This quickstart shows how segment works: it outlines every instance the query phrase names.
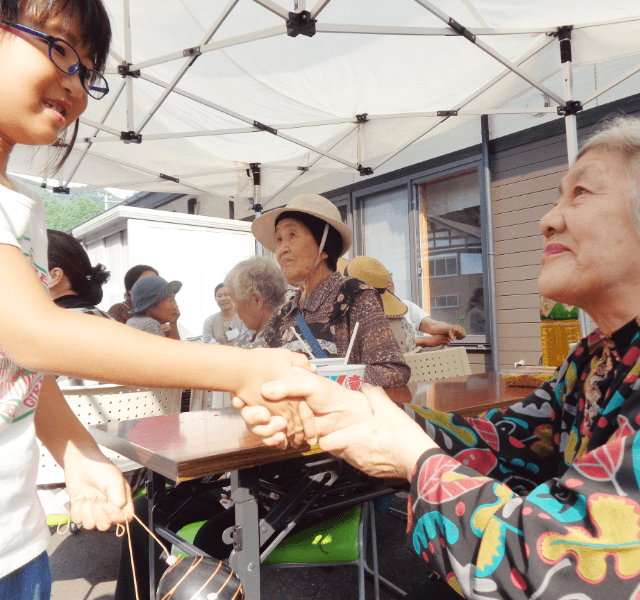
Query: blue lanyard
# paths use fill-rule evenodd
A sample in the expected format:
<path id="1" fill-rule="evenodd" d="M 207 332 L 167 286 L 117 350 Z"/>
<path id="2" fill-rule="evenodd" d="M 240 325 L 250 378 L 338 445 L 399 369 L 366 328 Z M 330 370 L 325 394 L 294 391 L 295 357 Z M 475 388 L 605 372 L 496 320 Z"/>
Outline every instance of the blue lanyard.
<path id="1" fill-rule="evenodd" d="M 328 358 L 325 352 L 324 352 L 299 311 L 297 311 L 296 318 L 298 325 L 303 336 L 307 342 L 310 346 L 313 353 L 316 358 Z"/>

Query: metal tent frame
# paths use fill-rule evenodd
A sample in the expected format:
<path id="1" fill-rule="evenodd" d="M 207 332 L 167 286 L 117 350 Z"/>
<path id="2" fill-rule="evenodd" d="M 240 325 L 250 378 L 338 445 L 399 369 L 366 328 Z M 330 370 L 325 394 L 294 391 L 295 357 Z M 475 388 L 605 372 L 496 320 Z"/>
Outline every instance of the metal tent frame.
<path id="1" fill-rule="evenodd" d="M 121 23 L 116 23 L 123 36 L 122 54 L 113 49 L 106 75 L 113 89 L 102 105 L 93 103 L 81 122 L 80 133 L 70 160 L 60 174 L 57 187 L 42 183 L 57 193 L 69 193 L 71 181 L 90 184 L 83 191 L 108 187 L 191 193 L 219 193 L 211 181 L 217 178 L 238 182 L 237 196 L 253 197 L 256 213 L 264 209 L 287 188 L 301 184 L 310 177 L 340 169 L 365 177 L 375 175 L 383 166 L 414 143 L 438 132 L 452 119 L 507 114 L 555 114 L 564 117 L 569 163 L 574 161 L 578 150 L 576 114 L 591 102 L 640 70 L 640 63 L 580 99 L 574 98 L 572 36 L 594 29 L 640 21 L 640 15 L 579 25 L 548 27 L 488 27 L 476 5 L 479 0 L 460 0 L 480 27 L 464 25 L 427 0 L 413 0 L 431 19 L 443 23 L 438 27 L 329 23 L 321 18 L 329 5 L 339 4 L 330 0 L 319 0 L 313 5 L 305 0 L 293 0 L 293 11 L 272 0 L 229 0 L 195 44 L 145 60 L 134 61 L 130 0 L 105 0 L 110 9 L 122 5 Z M 249 112 L 213 100 L 180 85 L 205 56 L 285 36 L 306 38 L 329 35 L 402 37 L 407 38 L 459 38 L 501 66 L 500 70 L 460 102 L 431 111 L 400 110 L 392 113 L 361 112 L 348 116 L 321 118 L 319 109 L 313 119 L 264 123 Z M 169 157 L 161 168 L 147 166 L 144 160 L 154 143 L 224 139 L 267 134 L 300 150 L 291 160 L 246 160 L 243 156 L 225 157 L 216 163 L 179 169 Z M 191 105 L 221 117 L 226 126 L 216 128 L 187 126 L 183 131 L 148 132 L 173 97 L 190 101 Z M 503 107 L 509 95 L 499 96 L 497 107 L 487 106 L 482 97 L 497 85 L 504 85 L 508 78 L 528 90 L 535 89 L 550 99 L 551 106 L 530 108 Z M 250 4 L 278 19 L 280 24 L 226 37 L 221 34 L 227 21 Z M 385 145 L 376 156 L 360 156 L 360 142 L 376 126 L 403 122 L 412 125 L 412 133 Z M 557 93 L 526 66 L 556 45 L 557 68 L 562 70 L 562 94 Z M 515 58 L 508 58 L 484 40 L 518 35 L 530 37 L 526 50 Z M 155 99 L 139 118 L 136 114 L 136 92 L 141 83 L 155 90 Z M 113 174 L 94 184 L 87 176 L 87 171 L 96 172 L 99 167 Z M 28 158 L 14 171 L 35 174 L 43 165 L 28 166 Z M 173 75 L 167 80 L 157 76 L 157 68 L 171 65 Z M 344 155 L 345 143 L 357 148 L 356 154 Z M 113 143 L 120 144 L 121 153 L 109 149 Z M 329 133 L 323 136 L 316 133 L 324 127 Z M 581 326 L 586 330 L 586 317 L 582 315 Z M 629 53 L 640 55 L 640 45 Z M 309 141 L 315 134 L 321 142 Z"/>

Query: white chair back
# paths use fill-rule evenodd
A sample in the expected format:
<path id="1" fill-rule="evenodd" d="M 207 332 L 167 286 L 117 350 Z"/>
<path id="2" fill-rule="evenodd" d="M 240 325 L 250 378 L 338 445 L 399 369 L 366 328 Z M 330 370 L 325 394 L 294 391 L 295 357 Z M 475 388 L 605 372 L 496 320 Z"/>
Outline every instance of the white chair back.
<path id="1" fill-rule="evenodd" d="M 61 388 L 67 402 L 82 424 L 86 427 L 93 425 L 117 421 L 122 421 L 152 416 L 179 413 L 181 406 L 181 390 L 151 389 L 107 384 L 88 387 L 78 386 Z M 37 482 L 38 486 L 64 482 L 64 471 L 55 461 L 46 448 L 38 441 L 40 452 L 40 461 Z M 123 472 L 141 467 L 137 463 L 106 448 L 100 448 Z"/>
<path id="2" fill-rule="evenodd" d="M 471 375 L 471 370 L 465 347 L 460 346 L 439 351 L 415 353 L 409 353 L 404 355 L 405 360 L 411 369 L 411 377 L 408 383 L 429 381 L 458 376 Z"/>

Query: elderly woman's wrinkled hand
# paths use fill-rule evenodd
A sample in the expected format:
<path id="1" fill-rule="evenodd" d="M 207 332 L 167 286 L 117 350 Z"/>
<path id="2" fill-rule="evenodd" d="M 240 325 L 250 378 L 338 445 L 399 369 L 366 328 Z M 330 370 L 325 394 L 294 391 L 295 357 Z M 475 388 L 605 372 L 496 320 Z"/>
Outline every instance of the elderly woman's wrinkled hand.
<path id="1" fill-rule="evenodd" d="M 319 441 L 321 449 L 341 458 L 373 477 L 404 478 L 410 481 L 413 471 L 418 460 L 425 451 L 439 447 L 427 435 L 416 422 L 412 419 L 386 395 L 382 388 L 369 387 L 364 389 L 364 393 L 368 399 L 373 413 L 372 418 L 321 437 Z"/>
<path id="2" fill-rule="evenodd" d="M 298 398 L 298 416 L 303 425 L 306 441 L 314 444 L 316 435 L 321 436 L 369 418 L 372 416 L 368 400 L 363 394 L 347 390 L 330 380 L 295 367 L 296 375 L 267 383 L 262 386 L 262 395 L 269 403 L 260 407 L 245 407 L 241 401 L 234 399 L 234 406 L 241 409 L 241 413 L 249 429 L 262 438 L 266 445 L 286 446 L 286 438 L 283 431 L 287 424 L 271 410 L 273 403 L 278 403 L 288 398 Z"/>
<path id="3" fill-rule="evenodd" d="M 317 377 L 309 371 L 314 370 L 305 355 L 282 349 L 254 349 L 250 351 L 252 360 L 246 367 L 248 371 L 245 384 L 235 394 L 242 401 L 235 404 L 246 405 L 252 407 L 268 404 L 261 392 L 261 386 L 266 382 L 300 373 L 309 372 L 310 376 Z M 274 416 L 282 417 L 286 423 L 282 428 L 286 431 L 286 438 L 295 446 L 299 446 L 304 440 L 316 437 L 313 428 L 313 420 L 307 420 L 306 429 L 299 412 L 299 402 L 289 400 L 296 396 L 292 395 L 284 396 L 280 402 L 268 402 L 269 412 Z"/>

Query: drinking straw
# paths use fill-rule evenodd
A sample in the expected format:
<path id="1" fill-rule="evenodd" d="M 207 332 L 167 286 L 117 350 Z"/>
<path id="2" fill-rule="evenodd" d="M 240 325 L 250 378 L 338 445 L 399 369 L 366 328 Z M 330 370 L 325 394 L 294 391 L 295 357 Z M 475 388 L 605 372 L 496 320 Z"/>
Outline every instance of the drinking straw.
<path id="1" fill-rule="evenodd" d="M 302 345 L 304 351 L 308 353 L 311 356 L 312 360 L 316 358 L 310 349 L 297 332 L 293 326 L 290 327 L 290 328 L 296 337 L 300 342 Z"/>
<path id="2" fill-rule="evenodd" d="M 359 325 L 359 322 L 356 322 L 350 341 L 343 365 L 345 366 L 349 363 L 348 362 L 356 337 Z"/>

